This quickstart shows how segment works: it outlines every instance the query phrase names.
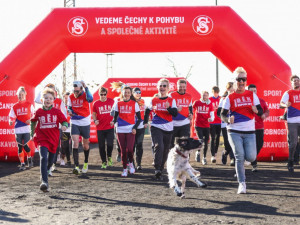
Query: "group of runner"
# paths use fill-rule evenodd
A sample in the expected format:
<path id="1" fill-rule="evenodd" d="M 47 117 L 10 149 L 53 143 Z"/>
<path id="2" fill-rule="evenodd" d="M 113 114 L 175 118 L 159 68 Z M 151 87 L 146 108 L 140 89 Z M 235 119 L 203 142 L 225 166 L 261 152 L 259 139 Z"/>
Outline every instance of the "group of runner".
<path id="1" fill-rule="evenodd" d="M 246 91 L 247 73 L 241 66 L 234 71 L 236 82 L 228 82 L 224 96 L 219 96 L 219 88 L 215 86 L 212 90 L 213 97 L 209 97 L 209 91 L 202 91 L 201 99 L 193 102 L 192 97 L 186 90 L 187 82 L 183 79 L 179 79 L 177 83 L 177 91 L 169 93 L 169 82 L 166 78 L 159 80 L 157 86 L 158 92 L 151 100 L 147 107 L 142 97 L 141 89 L 137 87 L 132 88 L 120 82 L 113 83 L 112 87 L 120 91 L 120 96 L 115 99 L 107 98 L 108 90 L 102 86 L 99 90 L 100 99 L 93 103 L 92 112 L 92 117 L 97 129 L 100 156 L 102 161 L 101 168 L 105 169 L 113 165 L 112 154 L 115 132 L 119 148 L 118 161 L 122 159 L 123 169 L 121 176 L 126 177 L 128 173 L 135 174 L 135 169 L 142 170 L 143 139 L 149 120 L 152 142 L 154 172 L 156 179 L 160 179 L 168 156 L 169 149 L 174 146 L 174 137 L 190 136 L 191 126 L 195 127 L 198 138 L 204 143 L 202 164 L 207 165 L 206 155 L 210 138 L 211 162 L 215 163 L 218 150 L 221 130 L 223 135 L 225 149 L 222 154 L 222 163 L 226 165 L 228 154 L 231 160 L 230 165 L 235 165 L 237 178 L 239 183 L 238 194 L 246 193 L 245 172 L 244 164 L 245 160 L 252 162 L 252 171 L 257 172 L 257 164 L 256 157 L 263 145 L 264 128 L 263 121 L 270 114 L 265 102 L 256 95 L 256 86 L 251 83 Z M 93 98 L 88 88 L 83 81 L 74 81 L 72 94 L 68 93 L 64 94 L 64 101 L 57 98 L 54 84 L 48 84 L 35 101 L 43 106 L 34 113 L 33 105 L 26 101 L 26 92 L 23 86 L 17 90 L 18 101 L 12 108 L 9 115 L 11 126 L 15 120 L 15 131 L 21 165 L 20 169 L 25 170 L 23 147 L 27 154 L 28 166 L 32 166 L 32 160 L 28 143 L 30 139 L 30 123 L 31 125 L 31 135 L 36 145 L 40 147 L 42 191 L 48 191 L 48 178 L 56 162 L 57 154 L 61 152 L 61 165 L 65 165 L 64 159 L 67 158 L 67 164 L 71 166 L 70 155 L 70 145 L 72 140 L 72 148 L 74 163 L 73 174 L 88 173 L 90 127 L 91 121 L 89 103 L 93 102 Z M 282 98 L 281 105 L 288 108 L 287 113 L 288 131 L 292 130 L 293 134 L 288 133 L 290 154 L 288 165 L 289 172 L 293 172 L 293 159 L 299 133 L 297 132 L 300 116 L 300 107 L 294 96 L 299 95 L 299 77 L 293 76 L 291 80 L 293 85 L 293 90 L 287 91 Z M 81 136 L 84 150 L 84 164 L 80 171 L 78 149 Z M 200 163 L 200 149 L 195 153 L 195 160 Z M 134 163 L 134 151 L 137 157 Z"/>

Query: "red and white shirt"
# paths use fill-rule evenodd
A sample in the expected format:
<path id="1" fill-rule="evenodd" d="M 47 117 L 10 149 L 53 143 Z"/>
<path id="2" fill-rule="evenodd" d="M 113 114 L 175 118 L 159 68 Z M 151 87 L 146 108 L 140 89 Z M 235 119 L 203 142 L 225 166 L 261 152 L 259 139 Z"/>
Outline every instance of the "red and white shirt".
<path id="1" fill-rule="evenodd" d="M 209 122 L 208 121 L 209 118 L 214 119 L 214 110 L 210 100 L 208 104 L 205 102 L 200 100 L 196 100 L 193 104 L 193 107 L 195 118 L 194 126 L 197 127 L 205 128 L 209 128 L 210 126 Z"/>
<path id="2" fill-rule="evenodd" d="M 133 126 L 135 125 L 136 117 L 136 113 L 140 111 L 138 104 L 135 101 L 131 100 L 127 101 L 129 102 L 119 101 L 114 103 L 113 109 L 114 111 L 119 113 L 118 115 L 116 131 L 118 133 L 131 133 L 132 131 Z"/>
<path id="3" fill-rule="evenodd" d="M 34 113 L 34 108 L 32 104 L 25 100 L 26 101 L 20 101 L 15 104 L 14 104 L 9 113 L 10 120 L 15 121 L 15 134 L 30 133 L 30 125 L 26 124 L 26 121 L 31 119 L 31 118 Z"/>
<path id="4" fill-rule="evenodd" d="M 300 90 L 287 90 L 282 97 L 281 102 L 285 103 L 286 104 L 287 102 L 291 102 L 291 107 L 290 105 L 287 109 L 287 122 L 290 123 L 300 123 Z"/>
<path id="5" fill-rule="evenodd" d="M 173 131 L 173 122 L 172 115 L 167 111 L 166 102 L 168 102 L 172 109 L 173 108 L 177 108 L 176 103 L 176 102 L 173 98 L 169 97 L 168 97 L 165 99 L 161 99 L 157 97 L 154 97 L 151 101 L 148 107 L 151 112 L 152 109 L 153 113 L 153 118 L 151 122 L 151 126 L 156 127 L 165 131 Z"/>
<path id="6" fill-rule="evenodd" d="M 210 97 L 209 99 L 211 102 L 212 106 L 214 110 L 214 121 L 210 122 L 210 124 L 221 124 L 221 118 L 217 116 L 217 111 L 221 97 L 219 95 L 216 99 L 213 95 L 213 97 Z"/>
<path id="7" fill-rule="evenodd" d="M 264 123 L 260 115 L 259 117 L 256 113 L 255 115 L 255 129 L 264 129 Z M 266 102 L 263 99 L 259 98 L 260 104 L 263 110 L 263 113 L 265 113 L 268 109 Z"/>
<path id="8" fill-rule="evenodd" d="M 87 126 L 91 124 L 90 106 L 89 103 L 86 98 L 86 94 L 85 92 L 76 98 L 73 92 L 69 97 L 68 100 L 68 107 L 72 107 L 73 112 L 76 114 L 71 117 L 71 124 L 74 124 L 78 126 Z"/>
<path id="9" fill-rule="evenodd" d="M 106 101 L 103 102 L 99 100 L 95 101 L 93 105 L 93 111 L 94 113 L 95 111 L 97 120 L 99 120 L 99 124 L 97 126 L 97 130 L 104 130 L 113 129 L 113 128 L 110 124 L 110 123 L 113 119 L 113 115 L 112 117 L 110 114 L 114 104 L 114 100 L 110 98 L 107 98 Z"/>
<path id="10" fill-rule="evenodd" d="M 141 129 L 144 128 L 144 123 L 143 125 L 145 110 L 145 103 L 144 99 L 141 99 L 137 101 L 138 106 L 139 106 L 141 118 L 142 120 L 137 129 Z"/>
<path id="11" fill-rule="evenodd" d="M 55 153 L 57 147 L 59 143 L 60 132 L 59 129 L 59 124 L 60 124 L 67 121 L 66 117 L 63 114 L 59 109 L 53 107 L 49 110 L 45 110 L 41 108 L 39 108 L 36 112 L 34 116 L 31 120 L 33 122 L 37 122 L 37 123 L 34 136 L 34 141 L 37 146 L 39 145 L 43 147 L 43 143 L 50 143 L 52 147 L 48 149 L 50 152 Z"/>
<path id="12" fill-rule="evenodd" d="M 182 126 L 189 124 L 190 124 L 190 120 L 188 117 L 190 113 L 189 111 L 189 107 L 192 106 L 192 97 L 189 93 L 181 94 L 177 92 L 174 92 L 170 94 L 170 97 L 174 99 L 176 101 L 176 105 L 177 107 L 181 106 L 182 108 L 183 109 L 179 112 L 178 113 L 176 117 L 173 117 L 173 125 L 177 127 Z"/>
<path id="13" fill-rule="evenodd" d="M 232 124 L 228 124 L 227 129 L 230 129 L 240 131 L 255 131 L 255 124 L 254 117 L 255 113 L 252 110 L 252 106 L 260 104 L 259 100 L 256 94 L 250 91 L 246 90 L 245 91 L 244 93 L 235 93 L 235 92 L 231 94 L 226 97 L 224 105 L 224 109 L 230 110 L 230 116 L 234 116 L 234 123 Z"/>

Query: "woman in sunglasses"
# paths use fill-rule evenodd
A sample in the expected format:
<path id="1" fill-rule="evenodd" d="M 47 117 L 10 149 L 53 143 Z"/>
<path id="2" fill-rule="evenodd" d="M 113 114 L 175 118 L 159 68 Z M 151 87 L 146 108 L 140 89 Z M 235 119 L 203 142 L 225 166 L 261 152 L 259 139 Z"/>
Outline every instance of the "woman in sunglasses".
<path id="1" fill-rule="evenodd" d="M 247 73 L 242 67 L 238 67 L 233 73 L 237 75 L 236 80 L 236 88 L 235 92 L 227 96 L 223 105 L 221 113 L 221 117 L 224 122 L 228 123 L 227 129 L 228 133 L 228 138 L 236 159 L 236 172 L 239 185 L 238 189 L 237 194 L 245 194 L 246 192 L 245 174 L 244 161 L 246 160 L 252 163 L 256 158 L 256 150 L 255 129 L 255 125 L 254 114 L 262 115 L 263 111 L 258 98 L 256 94 L 250 91 L 246 90 Z M 226 116 L 230 110 L 229 118 Z"/>
<path id="2" fill-rule="evenodd" d="M 123 177 L 127 177 L 128 173 L 128 169 L 131 174 L 135 174 L 135 169 L 133 163 L 133 150 L 135 141 L 135 137 L 137 128 L 142 120 L 141 119 L 140 110 L 137 102 L 133 99 L 132 95 L 132 91 L 130 87 L 124 84 L 121 89 L 121 97 L 120 101 L 116 102 L 113 107 L 114 113 L 114 119 L 110 123 L 112 127 L 116 122 L 117 124 L 116 129 L 117 137 L 120 147 L 121 151 L 121 155 L 123 166 L 123 171 L 121 175 Z M 127 168 L 127 162 L 129 158 L 129 165 L 128 163 L 129 168 Z"/>
<path id="3" fill-rule="evenodd" d="M 112 166 L 113 164 L 112 159 L 112 155 L 114 136 L 114 128 L 110 123 L 113 119 L 113 118 L 110 114 L 111 111 L 114 103 L 114 100 L 110 98 L 107 98 L 107 89 L 103 87 L 102 86 L 99 90 L 99 92 L 100 100 L 95 101 L 93 105 L 93 112 L 92 116 L 95 124 L 97 128 L 97 134 L 99 147 L 99 151 L 102 162 L 102 169 L 106 169 L 107 166 Z M 105 143 L 106 141 L 107 149 L 107 153 L 105 150 Z"/>
<path id="4" fill-rule="evenodd" d="M 158 87 L 158 95 L 152 99 L 149 105 L 146 109 L 145 113 L 144 124 L 148 123 L 150 111 L 153 111 L 154 115 L 151 124 L 151 135 L 152 141 L 154 148 L 154 159 L 155 175 L 156 179 L 161 180 L 162 170 L 163 172 L 165 162 L 167 161 L 168 154 L 171 143 L 173 130 L 173 125 L 172 116 L 175 117 L 177 116 L 177 108 L 176 103 L 174 99 L 168 96 L 169 86 L 169 81 L 166 79 L 162 79 L 158 81 L 157 89 Z"/>

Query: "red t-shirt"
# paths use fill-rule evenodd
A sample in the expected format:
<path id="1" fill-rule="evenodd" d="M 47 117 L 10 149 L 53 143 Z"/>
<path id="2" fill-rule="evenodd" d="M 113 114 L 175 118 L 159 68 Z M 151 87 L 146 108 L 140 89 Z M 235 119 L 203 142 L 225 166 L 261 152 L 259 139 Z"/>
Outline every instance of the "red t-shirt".
<path id="1" fill-rule="evenodd" d="M 210 97 L 209 99 L 211 102 L 214 112 L 214 121 L 209 123 L 212 124 L 221 124 L 221 118 L 217 116 L 217 111 L 221 97 L 219 95 L 217 98 L 213 97 Z"/>
<path id="2" fill-rule="evenodd" d="M 40 107 L 36 112 L 34 116 L 31 120 L 33 122 L 37 122 L 37 123 L 34 136 L 34 141 L 37 146 L 42 146 L 46 145 L 43 143 L 46 143 L 51 144 L 46 146 L 50 152 L 55 153 L 57 147 L 59 143 L 60 132 L 59 129 L 59 124 L 67 121 L 66 117 L 63 114 L 59 109 L 53 107 L 52 109 L 48 110 L 44 110 Z"/>
<path id="3" fill-rule="evenodd" d="M 255 129 L 264 129 L 264 123 L 261 117 L 256 114 L 255 115 Z M 268 110 L 267 104 L 266 103 L 263 99 L 259 98 L 260 104 L 263 110 L 263 113 Z"/>
<path id="4" fill-rule="evenodd" d="M 99 100 L 95 101 L 93 105 L 93 111 L 94 113 L 95 111 L 97 120 L 99 120 L 99 124 L 97 126 L 97 130 L 104 130 L 113 129 L 113 128 L 110 124 L 110 123 L 113 119 L 113 118 L 110 114 L 111 111 L 114 104 L 114 100 L 110 98 L 107 98 L 107 100 L 103 102 Z"/>
<path id="5" fill-rule="evenodd" d="M 209 128 L 210 126 L 208 120 L 210 117 L 210 112 L 213 112 L 214 110 L 211 103 L 207 105 L 207 104 L 200 101 L 201 100 L 197 100 L 193 103 L 193 107 L 195 118 L 195 127 Z"/>

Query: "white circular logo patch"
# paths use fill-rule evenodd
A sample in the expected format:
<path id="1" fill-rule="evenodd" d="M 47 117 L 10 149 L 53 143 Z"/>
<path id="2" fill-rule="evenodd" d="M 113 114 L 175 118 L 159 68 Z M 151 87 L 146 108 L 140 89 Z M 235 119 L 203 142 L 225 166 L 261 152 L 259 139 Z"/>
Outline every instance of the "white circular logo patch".
<path id="1" fill-rule="evenodd" d="M 210 33 L 212 31 L 213 27 L 213 20 L 209 17 L 205 15 L 200 15 L 202 16 L 197 16 L 193 21 L 193 28 L 196 33 L 200 35 L 206 35 Z"/>
<path id="2" fill-rule="evenodd" d="M 86 19 L 82 17 L 78 16 L 77 17 L 73 17 L 73 18 L 69 20 L 68 25 L 68 31 L 74 36 L 82 36 L 87 32 L 88 28 L 88 23 Z"/>

